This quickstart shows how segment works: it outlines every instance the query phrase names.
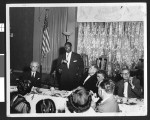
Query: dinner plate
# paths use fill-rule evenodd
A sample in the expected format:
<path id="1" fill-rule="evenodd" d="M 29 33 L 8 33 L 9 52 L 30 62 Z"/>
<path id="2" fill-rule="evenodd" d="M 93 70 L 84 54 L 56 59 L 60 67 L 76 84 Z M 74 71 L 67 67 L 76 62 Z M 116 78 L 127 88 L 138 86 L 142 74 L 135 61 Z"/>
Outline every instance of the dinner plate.
<path id="1" fill-rule="evenodd" d="M 137 103 L 132 102 L 128 103 L 129 102 L 123 104 L 130 105 L 136 105 Z"/>

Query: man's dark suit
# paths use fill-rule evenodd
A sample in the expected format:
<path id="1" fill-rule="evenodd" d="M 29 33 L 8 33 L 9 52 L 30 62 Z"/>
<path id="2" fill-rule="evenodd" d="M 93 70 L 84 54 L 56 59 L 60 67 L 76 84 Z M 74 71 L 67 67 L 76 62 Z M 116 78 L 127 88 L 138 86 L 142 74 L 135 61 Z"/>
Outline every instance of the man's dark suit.
<path id="1" fill-rule="evenodd" d="M 88 77 L 88 73 L 85 73 L 82 78 L 82 86 L 84 86 L 87 90 L 92 90 L 94 93 L 97 93 L 98 92 L 98 88 L 96 87 L 96 83 L 97 83 L 97 75 L 95 74 L 89 77 L 89 79 L 87 79 L 87 81 L 84 83 L 85 80 Z M 83 84 L 84 83 L 84 84 Z"/>
<path id="2" fill-rule="evenodd" d="M 130 84 L 128 82 L 128 97 L 131 98 L 141 98 L 142 97 L 142 93 L 141 89 L 140 82 L 138 79 L 134 78 L 133 79 L 133 84 L 135 87 L 136 88 L 132 89 Z M 119 96 L 123 97 L 124 95 L 123 96 L 124 88 L 124 80 L 120 80 L 116 85 L 116 94 Z"/>
<path id="3" fill-rule="evenodd" d="M 72 54 L 70 59 L 69 70 L 66 63 L 61 63 L 61 61 L 66 59 L 66 53 L 59 57 L 58 59 L 57 66 L 57 70 L 62 69 L 62 71 L 60 79 L 60 89 L 67 90 L 71 90 L 79 86 L 80 84 L 80 79 L 84 69 L 84 66 L 83 61 L 80 55 L 76 53 L 72 52 Z"/>
<path id="4" fill-rule="evenodd" d="M 31 71 L 23 73 L 23 77 L 22 75 L 21 80 L 30 80 L 31 81 L 31 85 L 35 87 L 41 87 L 41 74 L 38 72 L 37 71 L 34 78 L 31 74 Z"/>

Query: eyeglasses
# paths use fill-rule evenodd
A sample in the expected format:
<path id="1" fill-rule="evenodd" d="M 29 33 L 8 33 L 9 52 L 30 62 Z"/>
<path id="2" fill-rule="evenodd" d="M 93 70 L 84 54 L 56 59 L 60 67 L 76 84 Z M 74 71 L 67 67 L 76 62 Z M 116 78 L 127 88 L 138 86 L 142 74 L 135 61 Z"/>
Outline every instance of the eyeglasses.
<path id="1" fill-rule="evenodd" d="M 129 75 L 129 72 L 125 73 L 120 73 L 123 75 Z"/>

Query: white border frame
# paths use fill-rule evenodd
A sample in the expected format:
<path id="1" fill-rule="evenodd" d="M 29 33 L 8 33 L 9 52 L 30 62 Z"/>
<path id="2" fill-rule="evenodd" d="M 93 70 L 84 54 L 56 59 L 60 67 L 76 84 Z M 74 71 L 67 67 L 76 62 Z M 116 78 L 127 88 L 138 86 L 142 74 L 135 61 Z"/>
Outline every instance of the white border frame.
<path id="1" fill-rule="evenodd" d="M 112 5 L 119 6 L 126 6 L 126 5 L 130 6 L 141 5 L 145 7 L 144 11 L 147 15 L 147 4 L 146 3 L 141 3 L 137 2 L 133 3 L 91 3 L 65 3 L 49 4 L 43 3 L 45 4 L 33 4 L 35 3 L 27 4 L 6 4 L 6 54 L 6 70 L 7 80 L 6 84 L 7 84 L 6 88 L 7 94 L 6 103 L 7 108 L 6 113 L 8 117 L 84 117 L 93 116 L 91 117 L 98 116 L 100 117 L 105 116 L 125 116 L 119 113 L 108 113 L 92 114 L 85 114 L 81 113 L 71 114 L 63 113 L 65 114 L 60 113 L 42 114 L 10 114 L 10 85 L 7 83 L 10 83 L 10 18 L 9 13 L 10 7 L 72 7 L 89 6 L 114 6 Z M 147 16 L 144 19 L 144 55 L 144 90 L 145 88 L 144 97 L 144 103 L 146 111 L 143 115 L 144 116 L 148 115 L 147 114 Z M 141 115 L 133 114 L 133 113 L 126 116 L 139 116 Z"/>

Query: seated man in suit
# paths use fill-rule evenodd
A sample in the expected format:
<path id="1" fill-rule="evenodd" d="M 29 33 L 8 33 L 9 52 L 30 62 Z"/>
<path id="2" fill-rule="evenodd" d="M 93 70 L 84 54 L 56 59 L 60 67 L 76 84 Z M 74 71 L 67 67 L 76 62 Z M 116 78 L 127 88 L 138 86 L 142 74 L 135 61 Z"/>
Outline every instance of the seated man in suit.
<path id="1" fill-rule="evenodd" d="M 30 68 L 31 70 L 27 72 L 23 73 L 22 78 L 21 76 L 21 80 L 30 80 L 31 82 L 31 86 L 37 87 L 41 87 L 41 74 L 38 72 L 39 64 L 38 62 L 32 61 L 30 64 Z"/>
<path id="2" fill-rule="evenodd" d="M 83 86 L 88 90 L 92 90 L 94 93 L 97 92 L 97 86 L 96 88 L 97 79 L 96 72 L 98 71 L 98 67 L 96 65 L 92 65 L 89 69 L 88 72 L 83 75 L 82 80 L 82 86 Z"/>
<path id="3" fill-rule="evenodd" d="M 121 77 L 122 75 L 123 79 L 119 81 L 116 85 L 116 95 L 123 97 L 136 98 L 141 98 L 143 94 L 142 93 L 142 89 L 140 85 L 140 80 L 139 80 L 135 77 L 130 77 L 130 73 L 129 69 L 125 68 L 122 70 Z"/>
<path id="4" fill-rule="evenodd" d="M 118 112 L 120 111 L 119 108 L 118 104 L 115 98 L 114 97 L 113 92 L 114 94 L 115 85 L 113 81 L 109 79 L 105 79 L 99 84 L 98 89 L 98 93 L 99 95 L 102 99 L 102 101 L 96 106 L 95 111 L 98 112 L 102 113 L 106 112 L 104 113 L 109 112 Z"/>

